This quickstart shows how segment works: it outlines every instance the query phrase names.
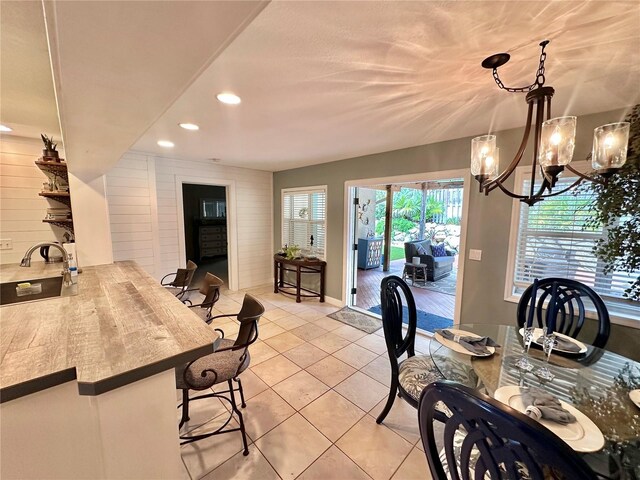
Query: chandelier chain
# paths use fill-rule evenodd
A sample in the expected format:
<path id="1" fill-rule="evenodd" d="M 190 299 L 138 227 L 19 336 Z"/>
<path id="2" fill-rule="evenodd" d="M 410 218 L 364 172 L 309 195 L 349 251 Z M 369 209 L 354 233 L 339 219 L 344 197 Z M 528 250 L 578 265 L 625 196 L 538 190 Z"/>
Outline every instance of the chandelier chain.
<path id="1" fill-rule="evenodd" d="M 536 78 L 534 82 L 528 86 L 515 88 L 513 87 L 506 87 L 499 77 L 497 68 L 493 68 L 492 73 L 495 81 L 499 88 L 511 93 L 521 93 L 528 92 L 537 87 L 542 87 L 545 82 L 545 63 L 547 55 L 545 51 L 545 48 L 549 41 L 545 41 L 540 44 L 542 48 L 539 60 L 539 66 L 536 73 Z"/>

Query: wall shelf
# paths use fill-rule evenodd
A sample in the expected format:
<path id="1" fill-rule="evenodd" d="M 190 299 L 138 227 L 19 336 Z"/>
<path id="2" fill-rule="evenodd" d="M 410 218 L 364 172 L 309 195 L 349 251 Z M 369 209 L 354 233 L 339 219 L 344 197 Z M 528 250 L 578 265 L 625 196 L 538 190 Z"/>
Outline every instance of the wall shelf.
<path id="1" fill-rule="evenodd" d="M 73 219 L 58 219 L 60 220 L 45 219 L 41 220 L 45 223 L 48 223 L 59 227 L 69 231 L 73 236 L 74 232 Z"/>
<path id="2" fill-rule="evenodd" d="M 46 161 L 41 158 L 35 161 L 36 166 L 41 170 L 46 173 L 57 176 L 64 179 L 68 184 L 68 173 L 67 166 L 66 162 L 62 161 L 58 162 L 54 161 Z"/>
<path id="3" fill-rule="evenodd" d="M 46 160 L 42 157 L 35 161 L 36 166 L 49 177 L 53 176 L 63 180 L 68 184 L 68 172 L 67 165 L 63 158 L 59 161 L 53 160 Z M 41 191 L 38 195 L 62 203 L 71 210 L 71 200 L 69 192 Z M 74 227 L 72 218 L 66 219 L 48 219 L 44 218 L 43 222 L 56 226 L 65 230 L 74 236 Z"/>
<path id="4" fill-rule="evenodd" d="M 71 208 L 70 194 L 67 192 L 39 192 L 40 196 L 52 199 L 57 201 Z"/>

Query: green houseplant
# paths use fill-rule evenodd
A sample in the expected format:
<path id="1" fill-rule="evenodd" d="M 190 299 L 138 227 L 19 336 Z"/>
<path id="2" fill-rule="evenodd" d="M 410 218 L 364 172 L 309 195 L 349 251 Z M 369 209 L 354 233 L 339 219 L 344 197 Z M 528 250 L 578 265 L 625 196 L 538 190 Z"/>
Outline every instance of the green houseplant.
<path id="1" fill-rule="evenodd" d="M 53 142 L 53 137 L 49 137 L 45 134 L 41 134 L 41 138 L 45 147 L 43 150 L 43 157 L 48 158 L 52 158 L 59 159 L 59 154 L 57 150 L 57 144 Z"/>
<path id="2" fill-rule="evenodd" d="M 594 248 L 594 254 L 605 263 L 605 273 L 616 271 L 629 273 L 640 272 L 640 104 L 636 104 L 625 119 L 630 125 L 629 144 L 626 163 L 617 173 L 610 178 L 606 186 L 595 183 L 581 188 L 592 188 L 596 195 L 589 208 L 594 216 L 585 224 L 586 229 L 604 227 L 607 236 L 598 240 Z M 626 290 L 624 296 L 632 300 L 640 301 L 640 276 L 637 276 Z"/>

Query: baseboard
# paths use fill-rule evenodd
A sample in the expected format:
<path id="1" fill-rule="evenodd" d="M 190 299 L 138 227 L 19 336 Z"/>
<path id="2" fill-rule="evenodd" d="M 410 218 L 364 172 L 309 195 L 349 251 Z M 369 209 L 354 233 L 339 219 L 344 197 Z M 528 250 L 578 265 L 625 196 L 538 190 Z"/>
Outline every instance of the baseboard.
<path id="1" fill-rule="evenodd" d="M 343 307 L 347 305 L 341 300 L 331 297 L 325 295 L 325 303 L 338 307 Z"/>

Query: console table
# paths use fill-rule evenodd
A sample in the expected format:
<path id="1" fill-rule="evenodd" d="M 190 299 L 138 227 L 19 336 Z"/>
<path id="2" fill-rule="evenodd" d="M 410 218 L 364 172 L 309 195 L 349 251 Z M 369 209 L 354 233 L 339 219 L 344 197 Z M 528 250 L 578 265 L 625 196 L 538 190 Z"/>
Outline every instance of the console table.
<path id="1" fill-rule="evenodd" d="M 297 297 L 295 302 L 300 303 L 302 297 L 306 297 L 313 298 L 318 297 L 320 302 L 325 302 L 325 272 L 326 262 L 319 260 L 296 259 L 290 260 L 283 256 L 276 254 L 274 257 L 274 293 L 281 293 Z M 316 292 L 305 288 L 301 286 L 301 281 L 302 275 L 307 275 L 312 274 L 320 275 L 320 292 Z M 295 284 L 284 280 L 284 271 L 291 272 L 295 272 Z"/>

